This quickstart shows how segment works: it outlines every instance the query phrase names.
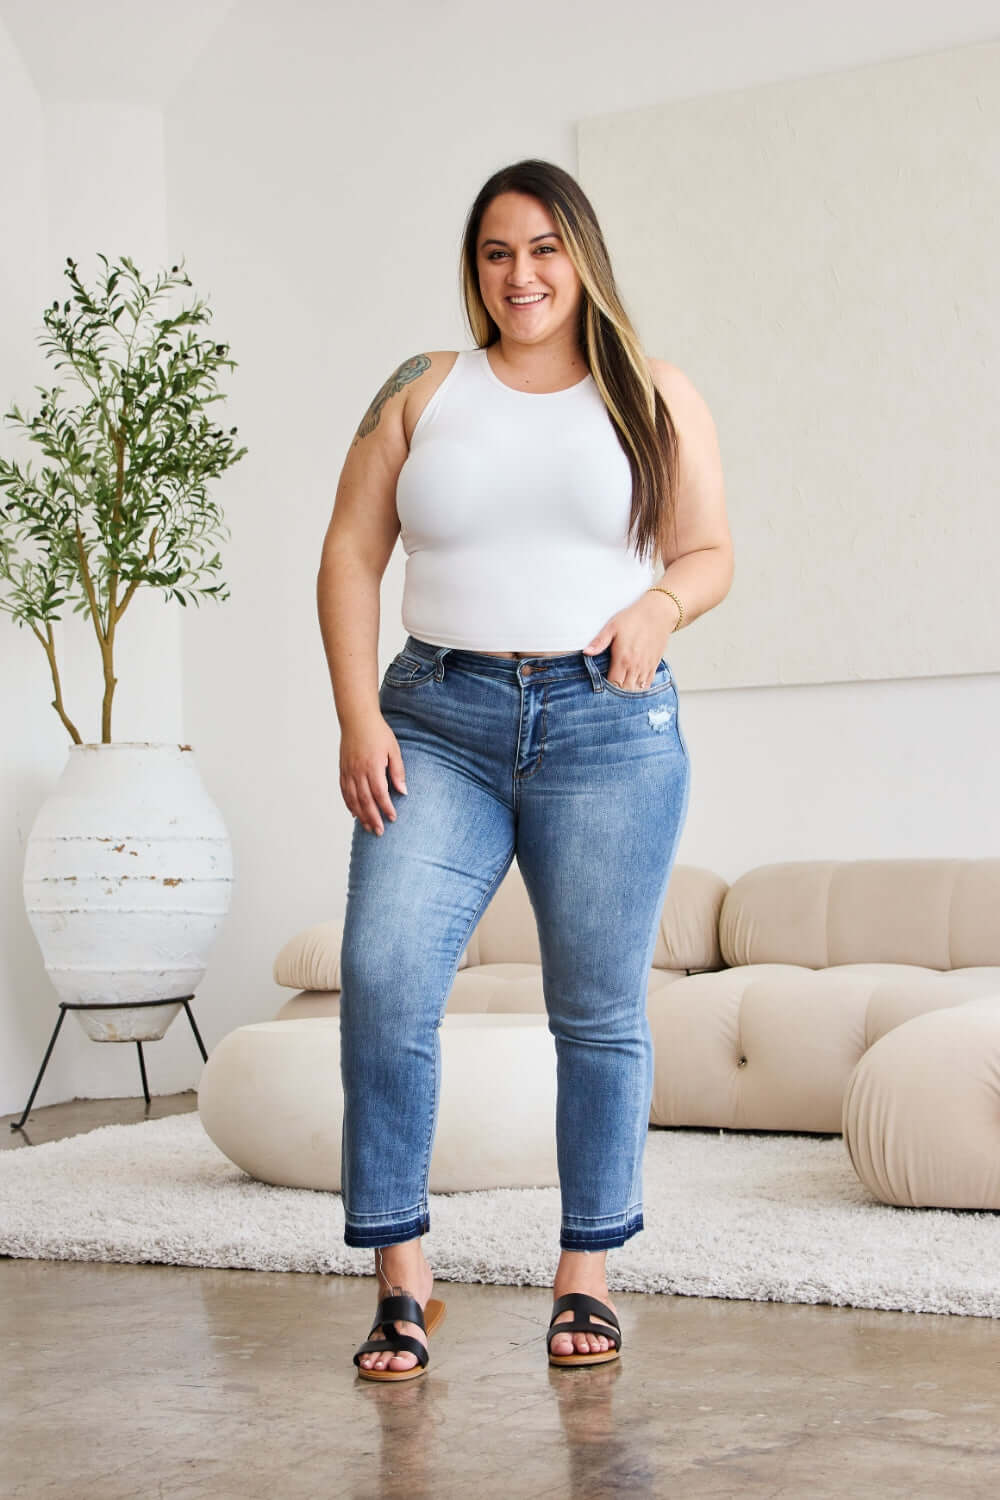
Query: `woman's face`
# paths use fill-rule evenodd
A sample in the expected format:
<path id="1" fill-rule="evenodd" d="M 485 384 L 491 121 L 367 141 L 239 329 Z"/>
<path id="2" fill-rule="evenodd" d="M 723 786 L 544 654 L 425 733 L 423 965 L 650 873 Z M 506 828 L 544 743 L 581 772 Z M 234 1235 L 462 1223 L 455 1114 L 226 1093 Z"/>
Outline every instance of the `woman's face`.
<path id="1" fill-rule="evenodd" d="M 564 247 L 552 216 L 538 199 L 512 190 L 493 199 L 483 214 L 478 237 L 477 258 L 481 296 L 506 340 L 532 344 L 544 343 L 571 330 L 575 333 L 582 290 L 580 279 Z M 537 299 L 519 304 L 510 299 L 522 297 Z"/>

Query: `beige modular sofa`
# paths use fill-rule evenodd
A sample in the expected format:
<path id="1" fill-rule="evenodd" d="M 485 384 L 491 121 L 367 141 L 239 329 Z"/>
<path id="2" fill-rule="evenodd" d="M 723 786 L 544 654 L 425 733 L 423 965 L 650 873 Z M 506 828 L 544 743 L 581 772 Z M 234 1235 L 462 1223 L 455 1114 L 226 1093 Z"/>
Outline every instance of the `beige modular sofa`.
<path id="1" fill-rule="evenodd" d="M 842 1134 L 853 1165 L 876 1198 L 903 1205 L 1000 1210 L 1000 859 L 922 859 L 776 862 L 747 871 L 731 885 L 707 869 L 678 864 L 672 874 L 648 983 L 648 1014 L 655 1051 L 655 1080 L 650 1122 L 654 1126 Z M 544 1015 L 540 954 L 534 916 L 515 862 L 482 915 L 459 961 L 445 1017 L 472 1012 Z M 276 983 L 296 991 L 278 1011 L 278 1022 L 338 1015 L 340 923 L 328 922 L 309 927 L 286 943 L 273 964 Z"/>

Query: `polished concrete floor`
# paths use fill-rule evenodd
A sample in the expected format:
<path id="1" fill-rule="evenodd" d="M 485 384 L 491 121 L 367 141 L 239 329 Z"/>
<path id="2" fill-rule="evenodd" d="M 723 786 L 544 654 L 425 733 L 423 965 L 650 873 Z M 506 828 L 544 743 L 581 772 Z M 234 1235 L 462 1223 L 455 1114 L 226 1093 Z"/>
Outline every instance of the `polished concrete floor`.
<path id="1" fill-rule="evenodd" d="M 543 1288 L 435 1283 L 448 1308 L 425 1377 L 384 1387 L 358 1380 L 350 1355 L 369 1329 L 375 1305 L 375 1279 L 142 1265 L 0 1259 L 4 1366 L 0 1400 L 5 1438 L 0 1463 L 0 1496 L 49 1500 L 285 1500 L 504 1497 L 747 1497 L 789 1500 L 992 1497 L 1000 1484 L 1000 1327 L 989 1319 L 613 1292 L 624 1331 L 621 1361 L 587 1370 L 549 1369 L 544 1354 L 550 1298 Z M 1 1147 L 18 1150 L 100 1126 L 195 1108 L 191 1094 L 144 1100 L 82 1101 L 32 1111 L 22 1137 L 3 1119 Z M 433 1265 L 433 1235 L 424 1246 Z"/>

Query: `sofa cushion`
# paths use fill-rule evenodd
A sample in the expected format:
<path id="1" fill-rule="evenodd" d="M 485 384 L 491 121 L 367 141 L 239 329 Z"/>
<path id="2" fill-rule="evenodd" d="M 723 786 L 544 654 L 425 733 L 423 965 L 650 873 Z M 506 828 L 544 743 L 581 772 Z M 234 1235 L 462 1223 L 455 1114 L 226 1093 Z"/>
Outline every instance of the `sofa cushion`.
<path id="1" fill-rule="evenodd" d="M 874 1039 L 917 1013 L 949 1007 L 1000 988 L 1000 969 L 957 971 L 944 975 L 896 964 L 852 964 L 819 971 L 785 964 L 755 964 L 708 974 L 682 976 L 651 994 L 648 1009 L 656 1062 L 650 1122 L 656 1125 L 840 1133 L 844 1092 L 851 1073 Z"/>
<path id="2" fill-rule="evenodd" d="M 1000 988 L 995 994 L 917 1016 L 886 1033 L 866 1052 L 850 1078 L 844 1095 L 843 1128 L 845 1147 L 860 1178 L 879 1201 L 899 1206 L 985 1211 L 1000 1211 Z M 983 1275 L 994 1276 L 994 1267 L 983 1267 Z"/>
<path id="3" fill-rule="evenodd" d="M 541 969 L 538 964 L 493 963 L 469 966 L 457 974 L 447 1001 L 446 1014 L 496 1013 L 545 1014 Z M 283 1003 L 275 1019 L 292 1019 L 323 1015 L 336 1016 L 340 1011 L 340 988 L 319 991 L 305 990 Z M 652 969 L 647 980 L 647 999 L 662 987 L 685 977 L 671 971 Z"/>
<path id="4" fill-rule="evenodd" d="M 339 990 L 341 986 L 340 953 L 343 925 L 342 921 L 324 921 L 306 928 L 284 944 L 274 961 L 272 972 L 274 980 L 280 986 L 306 990 L 326 991 Z"/>
<path id="5" fill-rule="evenodd" d="M 660 920 L 652 962 L 653 968 L 677 971 L 710 969 L 722 966 L 718 938 L 719 917 L 727 887 L 725 880 L 703 868 L 675 865 Z M 458 961 L 458 977 L 476 968 L 493 971 L 500 980 L 514 976 L 513 969 L 533 968 L 540 974 L 541 957 L 536 925 L 528 893 L 515 861 L 481 916 Z M 303 929 L 283 946 L 273 964 L 273 978 L 278 985 L 298 990 L 339 990 L 341 985 L 340 954 L 343 926 L 342 921 L 324 921 Z M 508 1004 L 488 1005 L 466 1004 L 462 989 L 455 988 L 456 1005 L 449 1004 L 449 1010 L 512 1009 Z"/>
<path id="6" fill-rule="evenodd" d="M 721 907 L 719 939 L 722 958 L 727 966 L 787 963 L 816 969 L 859 963 L 893 963 L 941 970 L 1000 965 L 1000 925 L 995 918 L 1000 905 L 1000 859 L 927 858 L 842 861 L 800 861 L 768 864 L 744 873 L 729 887 Z"/>

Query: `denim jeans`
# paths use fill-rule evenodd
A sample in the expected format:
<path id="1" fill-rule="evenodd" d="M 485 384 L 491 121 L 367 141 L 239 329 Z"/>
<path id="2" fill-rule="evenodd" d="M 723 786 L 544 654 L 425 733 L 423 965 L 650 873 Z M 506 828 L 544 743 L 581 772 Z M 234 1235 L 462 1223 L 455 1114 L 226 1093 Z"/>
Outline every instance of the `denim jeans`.
<path id="1" fill-rule="evenodd" d="M 537 921 L 544 998 L 557 1061 L 556 1147 L 561 1199 L 560 1248 L 597 1251 L 621 1245 L 643 1227 L 642 1167 L 652 1095 L 653 1048 L 646 1012 L 647 986 L 666 891 L 688 805 L 690 769 L 671 669 L 663 658 L 649 686 L 632 692 L 607 681 L 611 650 L 516 659 L 431 644 L 409 635 L 380 685 L 380 709 L 401 747 L 408 794 L 388 784 L 397 819 L 381 814 L 385 832 L 379 836 L 354 820 L 341 955 L 342 1192 L 347 1245 L 381 1247 L 421 1235 L 430 1229 L 428 1184 L 440 1089 L 440 1025 L 462 951 L 515 856 Z"/>

